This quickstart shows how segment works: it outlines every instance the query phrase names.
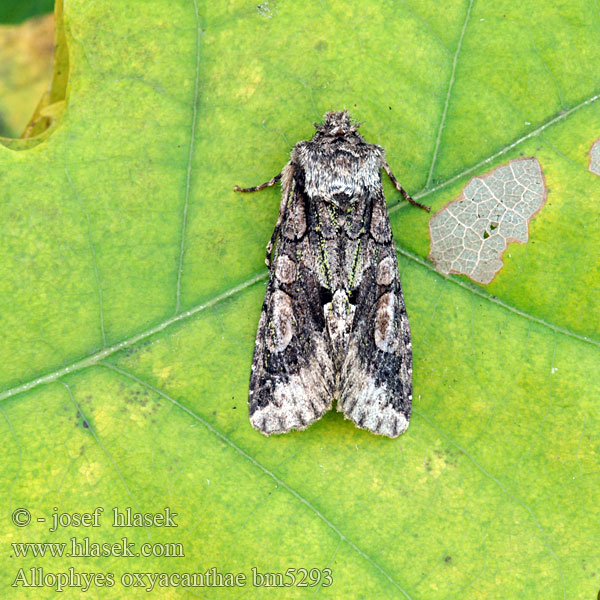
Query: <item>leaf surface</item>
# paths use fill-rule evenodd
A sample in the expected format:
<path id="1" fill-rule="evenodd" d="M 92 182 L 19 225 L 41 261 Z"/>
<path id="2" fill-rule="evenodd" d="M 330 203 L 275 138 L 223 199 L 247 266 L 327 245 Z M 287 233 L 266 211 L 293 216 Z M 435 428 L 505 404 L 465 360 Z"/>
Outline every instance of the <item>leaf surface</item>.
<path id="1" fill-rule="evenodd" d="M 31 598 L 31 588 L 10 588 L 19 568 L 114 573 L 115 587 L 93 587 L 94 598 L 148 597 L 143 587 L 124 588 L 119 579 L 124 572 L 244 572 L 249 579 L 245 588 L 156 588 L 157 598 L 275 598 L 314 595 L 327 598 L 590 598 L 597 595 L 599 458 L 597 397 L 600 387 L 599 178 L 588 171 L 588 150 L 600 131 L 598 13 L 590 2 L 550 3 L 398 2 L 213 3 L 69 0 L 63 11 L 70 66 L 66 109 L 60 125 L 43 143 L 22 152 L 0 147 L 1 214 L 0 413 L 5 456 L 0 471 L 2 490 L 1 545 L 13 558 L 2 562 L 2 580 L 11 597 Z M 277 189 L 250 196 L 235 195 L 232 186 L 261 184 L 280 171 L 294 142 L 312 136 L 312 124 L 328 110 L 344 108 L 362 123 L 363 137 L 386 148 L 389 164 L 406 189 L 437 210 L 456 197 L 468 180 L 514 158 L 535 156 L 542 166 L 548 191 L 546 204 L 530 225 L 528 244 L 508 246 L 504 267 L 488 287 L 438 274 L 429 261 L 428 215 L 398 203 L 397 193 L 385 182 L 413 337 L 415 396 L 411 427 L 396 441 L 370 435 L 332 412 L 306 431 L 266 439 L 249 426 L 246 406 L 250 363 L 266 278 L 263 255 L 278 213 Z M 182 543 L 185 557 L 17 558 L 11 542 L 63 542 L 87 536 L 94 542 Z M 284 574 L 288 568 L 331 568 L 333 583 L 330 587 L 252 588 L 252 569 Z M 118 529 L 111 527 L 111 508 L 157 513 L 167 506 L 177 514 L 178 528 Z M 105 510 L 101 528 L 67 527 L 48 532 L 53 512 L 86 513 L 101 505 Z M 31 525 L 17 529 L 10 516 L 20 506 L 32 512 Z M 41 587 L 35 597 L 56 597 L 52 587 Z M 67 588 L 62 597 L 79 597 L 80 589 Z"/>

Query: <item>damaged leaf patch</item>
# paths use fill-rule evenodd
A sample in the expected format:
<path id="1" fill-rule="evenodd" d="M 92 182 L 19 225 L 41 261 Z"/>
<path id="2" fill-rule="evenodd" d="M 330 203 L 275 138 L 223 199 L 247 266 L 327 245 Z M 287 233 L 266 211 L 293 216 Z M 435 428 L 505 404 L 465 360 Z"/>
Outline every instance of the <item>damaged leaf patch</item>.
<path id="1" fill-rule="evenodd" d="M 528 225 L 530 220 L 544 205 L 546 197 L 546 188 L 541 167 L 537 158 L 512 159 L 508 164 L 500 166 L 487 174 L 473 178 L 463 189 L 461 195 L 433 216 L 429 223 L 431 246 L 429 257 L 440 272 L 463 274 L 475 281 L 484 284 L 490 283 L 503 265 L 502 256 L 509 242 L 527 243 L 528 239 Z"/>
<path id="2" fill-rule="evenodd" d="M 590 157 L 589 166 L 589 171 L 596 175 L 600 176 L 600 138 L 593 143 L 589 153 Z"/>

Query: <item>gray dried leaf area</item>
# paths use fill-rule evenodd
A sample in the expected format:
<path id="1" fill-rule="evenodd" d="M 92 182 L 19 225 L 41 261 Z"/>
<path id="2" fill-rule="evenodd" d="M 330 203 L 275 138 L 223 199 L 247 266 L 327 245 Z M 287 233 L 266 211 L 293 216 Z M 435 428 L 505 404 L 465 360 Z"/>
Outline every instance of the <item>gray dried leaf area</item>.
<path id="1" fill-rule="evenodd" d="M 589 171 L 596 175 L 600 176 L 600 138 L 594 142 L 590 150 Z"/>
<path id="2" fill-rule="evenodd" d="M 526 243 L 528 239 L 528 227 L 530 219 L 544 206 L 546 190 L 541 166 L 535 157 L 514 160 L 493 170 L 487 174 L 473 178 L 463 189 L 461 195 L 433 216 L 429 223 L 431 246 L 429 257 L 440 272 L 463 274 L 475 281 L 484 284 L 490 283 L 503 265 L 502 256 L 510 242 Z"/>

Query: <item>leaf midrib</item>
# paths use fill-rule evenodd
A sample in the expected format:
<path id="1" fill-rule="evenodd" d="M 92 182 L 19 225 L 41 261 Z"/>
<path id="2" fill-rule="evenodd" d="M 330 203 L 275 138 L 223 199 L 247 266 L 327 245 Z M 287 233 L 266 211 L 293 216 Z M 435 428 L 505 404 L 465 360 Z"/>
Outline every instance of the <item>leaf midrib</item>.
<path id="1" fill-rule="evenodd" d="M 267 279 L 268 271 L 264 270 L 238 285 L 192 308 L 166 320 L 125 340 L 73 362 L 50 373 L 36 377 L 0 393 L 0 402 L 16 395 L 30 390 L 40 385 L 53 382 L 68 374 L 99 364 L 105 359 L 120 351 L 131 347 L 147 338 L 195 315 L 233 296 L 258 282 Z M 397 252 L 413 261 L 420 266 L 464 289 L 523 318 L 539 324 L 553 331 L 595 346 L 600 348 L 600 341 L 574 332 L 532 315 L 513 306 L 461 280 L 442 274 L 426 261 L 419 256 L 403 248 L 396 246 Z"/>

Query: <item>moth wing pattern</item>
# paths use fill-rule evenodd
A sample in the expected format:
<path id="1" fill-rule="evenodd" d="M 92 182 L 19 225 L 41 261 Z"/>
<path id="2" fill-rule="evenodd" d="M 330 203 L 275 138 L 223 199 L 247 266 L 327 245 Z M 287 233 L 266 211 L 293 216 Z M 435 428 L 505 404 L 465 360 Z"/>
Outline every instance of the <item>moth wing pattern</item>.
<path id="1" fill-rule="evenodd" d="M 353 323 L 341 369 L 337 409 L 358 426 L 377 434 L 396 437 L 405 431 L 409 424 L 412 398 L 412 352 L 409 323 L 401 287 L 392 233 L 382 188 L 380 184 L 370 189 L 371 196 L 366 203 L 371 209 L 362 240 L 364 247 L 361 256 L 363 260 L 357 265 L 354 275 L 355 287 L 352 294 L 355 303 Z"/>
<path id="2" fill-rule="evenodd" d="M 276 244 L 264 301 L 258 327 L 251 372 L 249 396 L 249 413 L 252 426 L 266 435 L 288 432 L 292 429 L 304 429 L 330 409 L 335 392 L 335 376 L 319 293 L 320 287 L 315 268 L 316 258 L 308 240 L 306 217 L 306 201 L 302 187 L 294 184 L 294 167 L 289 163 L 283 170 L 280 214 L 274 233 Z"/>
<path id="3" fill-rule="evenodd" d="M 337 398 L 337 409 L 359 427 L 381 435 L 396 437 L 406 430 L 410 419 L 412 396 L 412 352 L 409 324 L 399 277 L 396 254 L 380 174 L 384 169 L 394 185 L 411 204 L 429 210 L 408 195 L 391 172 L 382 147 L 367 143 L 357 132 L 358 124 L 351 121 L 348 111 L 327 113 L 312 140 L 300 141 L 293 148 L 290 161 L 280 174 L 261 186 L 233 189 L 249 192 L 264 189 L 281 180 L 282 196 L 278 220 L 267 250 L 270 273 L 256 340 L 250 382 L 249 403 L 250 421 L 255 428 L 267 435 L 305 428 L 331 408 L 333 400 Z M 273 262 L 269 260 L 274 243 Z"/>

